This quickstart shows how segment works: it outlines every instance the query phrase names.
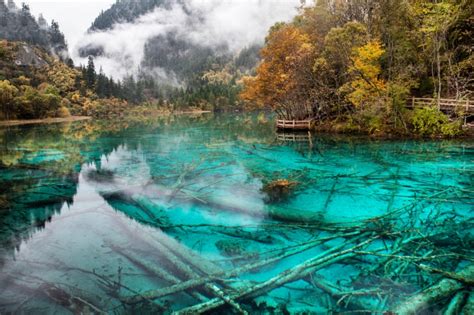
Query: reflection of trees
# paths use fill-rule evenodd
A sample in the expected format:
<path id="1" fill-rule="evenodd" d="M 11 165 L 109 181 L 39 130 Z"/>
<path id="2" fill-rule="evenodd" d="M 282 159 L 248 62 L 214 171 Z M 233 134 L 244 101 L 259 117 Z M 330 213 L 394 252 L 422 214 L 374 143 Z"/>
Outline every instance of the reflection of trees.
<path id="1" fill-rule="evenodd" d="M 36 229 L 44 227 L 45 223 L 66 204 L 71 204 L 77 188 L 79 174 L 84 163 L 92 163 L 101 171 L 101 159 L 124 143 L 132 151 L 142 144 L 140 136 L 146 133 L 182 130 L 183 134 L 197 123 L 211 129 L 211 119 L 205 116 L 174 117 L 170 116 L 140 121 L 92 121 L 34 126 L 0 128 L 0 248 L 5 251 L 18 247 L 22 239 L 28 238 Z M 225 128 L 225 121 L 221 120 L 220 127 Z"/>
<path id="2" fill-rule="evenodd" d="M 82 123 L 45 125 L 32 127 L 13 127 L 0 130 L 0 248 L 5 251 L 18 247 L 22 239 L 28 238 L 37 228 L 41 229 L 52 216 L 60 211 L 64 204 L 71 204 L 76 193 L 81 165 L 85 163 L 99 163 L 102 156 L 107 156 L 117 147 L 121 144 L 121 138 L 117 137 L 104 139 L 104 136 L 120 128 L 119 124 L 107 125 L 88 122 Z M 5 256 L 0 253 L 0 258 Z"/>

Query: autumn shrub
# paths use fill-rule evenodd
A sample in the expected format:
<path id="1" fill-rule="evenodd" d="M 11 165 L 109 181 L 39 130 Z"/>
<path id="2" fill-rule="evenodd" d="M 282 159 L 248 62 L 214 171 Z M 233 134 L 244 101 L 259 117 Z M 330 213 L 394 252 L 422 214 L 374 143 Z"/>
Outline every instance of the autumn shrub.
<path id="1" fill-rule="evenodd" d="M 0 58 L 3 59 L 7 56 L 7 52 L 4 46 L 4 44 L 3 46 L 0 42 Z"/>
<path id="2" fill-rule="evenodd" d="M 423 107 L 415 110 L 411 118 L 411 122 L 414 130 L 418 135 L 431 137 L 436 136 L 443 136 L 452 137 L 458 135 L 462 132 L 461 126 L 461 122 L 458 121 L 450 122 L 448 116 L 443 113 L 434 107 Z"/>
<path id="3" fill-rule="evenodd" d="M 124 115 L 128 109 L 128 104 L 126 101 L 114 98 L 109 99 L 103 99 L 93 100 L 87 99 L 84 104 L 84 114 L 89 116 L 96 117 L 120 117 Z"/>
<path id="4" fill-rule="evenodd" d="M 0 59 L 5 60 L 11 58 L 12 54 L 12 50 L 9 46 L 9 43 L 5 40 L 0 40 Z"/>
<path id="5" fill-rule="evenodd" d="M 35 118 L 35 110 L 34 110 L 32 101 L 27 97 L 24 95 L 19 95 L 21 96 L 17 96 L 14 100 L 14 110 L 13 112 L 16 118 L 27 119 L 31 119 Z"/>
<path id="6" fill-rule="evenodd" d="M 62 118 L 66 118 L 71 116 L 69 109 L 67 107 L 61 106 L 57 111 L 56 116 Z"/>
<path id="7" fill-rule="evenodd" d="M 2 116 L 3 116 L 7 119 L 12 118 L 12 107 L 14 104 L 14 99 L 18 93 L 19 91 L 15 86 L 11 84 L 11 82 L 7 80 L 2 80 L 4 81 L 0 81 L 0 111 L 2 112 Z"/>

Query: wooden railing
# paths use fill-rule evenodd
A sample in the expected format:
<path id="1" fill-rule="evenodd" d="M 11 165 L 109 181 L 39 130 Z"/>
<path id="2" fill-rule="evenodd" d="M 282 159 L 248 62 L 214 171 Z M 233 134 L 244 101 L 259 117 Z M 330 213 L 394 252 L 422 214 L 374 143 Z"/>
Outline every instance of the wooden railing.
<path id="1" fill-rule="evenodd" d="M 285 129 L 304 130 L 309 130 L 311 127 L 312 120 L 277 120 L 277 128 L 280 129 Z"/>
<path id="2" fill-rule="evenodd" d="M 467 100 L 447 99 L 439 99 L 433 98 L 412 98 L 411 101 L 407 102 L 407 107 L 415 109 L 416 108 L 426 107 L 430 106 L 434 106 L 443 111 L 447 111 L 464 110 L 465 114 L 469 115 L 474 113 L 474 101 Z"/>

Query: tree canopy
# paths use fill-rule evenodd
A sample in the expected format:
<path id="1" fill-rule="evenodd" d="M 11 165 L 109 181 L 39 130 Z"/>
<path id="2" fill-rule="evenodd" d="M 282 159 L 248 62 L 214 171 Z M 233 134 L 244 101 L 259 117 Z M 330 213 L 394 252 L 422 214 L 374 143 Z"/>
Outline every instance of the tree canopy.
<path id="1" fill-rule="evenodd" d="M 358 127 L 371 130 L 407 128 L 413 120 L 410 112 L 404 112 L 406 99 L 410 96 L 460 99 L 472 97 L 474 82 L 472 77 L 474 61 L 472 51 L 474 4 L 470 1 L 443 0 L 439 1 L 418 0 L 400 1 L 387 0 L 375 1 L 334 1 L 318 0 L 312 6 L 302 7 L 297 17 L 290 23 L 279 23 L 270 30 L 264 47 L 261 52 L 261 61 L 254 76 L 244 78 L 244 88 L 240 96 L 251 106 L 260 108 L 264 106 L 273 109 L 282 117 L 293 119 L 308 117 L 317 118 L 320 123 L 337 120 L 343 120 Z"/>

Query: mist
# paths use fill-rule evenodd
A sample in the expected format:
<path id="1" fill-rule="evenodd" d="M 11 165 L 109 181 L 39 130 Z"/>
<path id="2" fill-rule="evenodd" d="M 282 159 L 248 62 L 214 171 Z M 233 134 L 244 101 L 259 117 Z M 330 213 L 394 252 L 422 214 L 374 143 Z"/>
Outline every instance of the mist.
<path id="1" fill-rule="evenodd" d="M 145 44 L 151 39 L 160 35 L 165 35 L 172 32 L 181 39 L 194 44 L 236 54 L 242 49 L 256 43 L 262 43 L 270 27 L 275 23 L 281 21 L 290 21 L 296 14 L 301 1 L 297 0 L 278 1 L 274 0 L 190 0 L 185 3 L 176 2 L 166 8 L 160 7 L 151 12 L 140 17 L 132 23 L 125 23 L 115 24 L 111 30 L 86 33 L 73 50 L 73 57 L 76 63 L 86 64 L 85 58 L 80 58 L 79 51 L 82 47 L 95 48 L 102 50 L 101 55 L 95 58 L 96 68 L 101 67 L 106 74 L 121 80 L 124 76 L 137 73 L 143 60 Z M 148 69 L 157 77 L 165 77 L 170 80 L 174 80 L 162 68 Z"/>

